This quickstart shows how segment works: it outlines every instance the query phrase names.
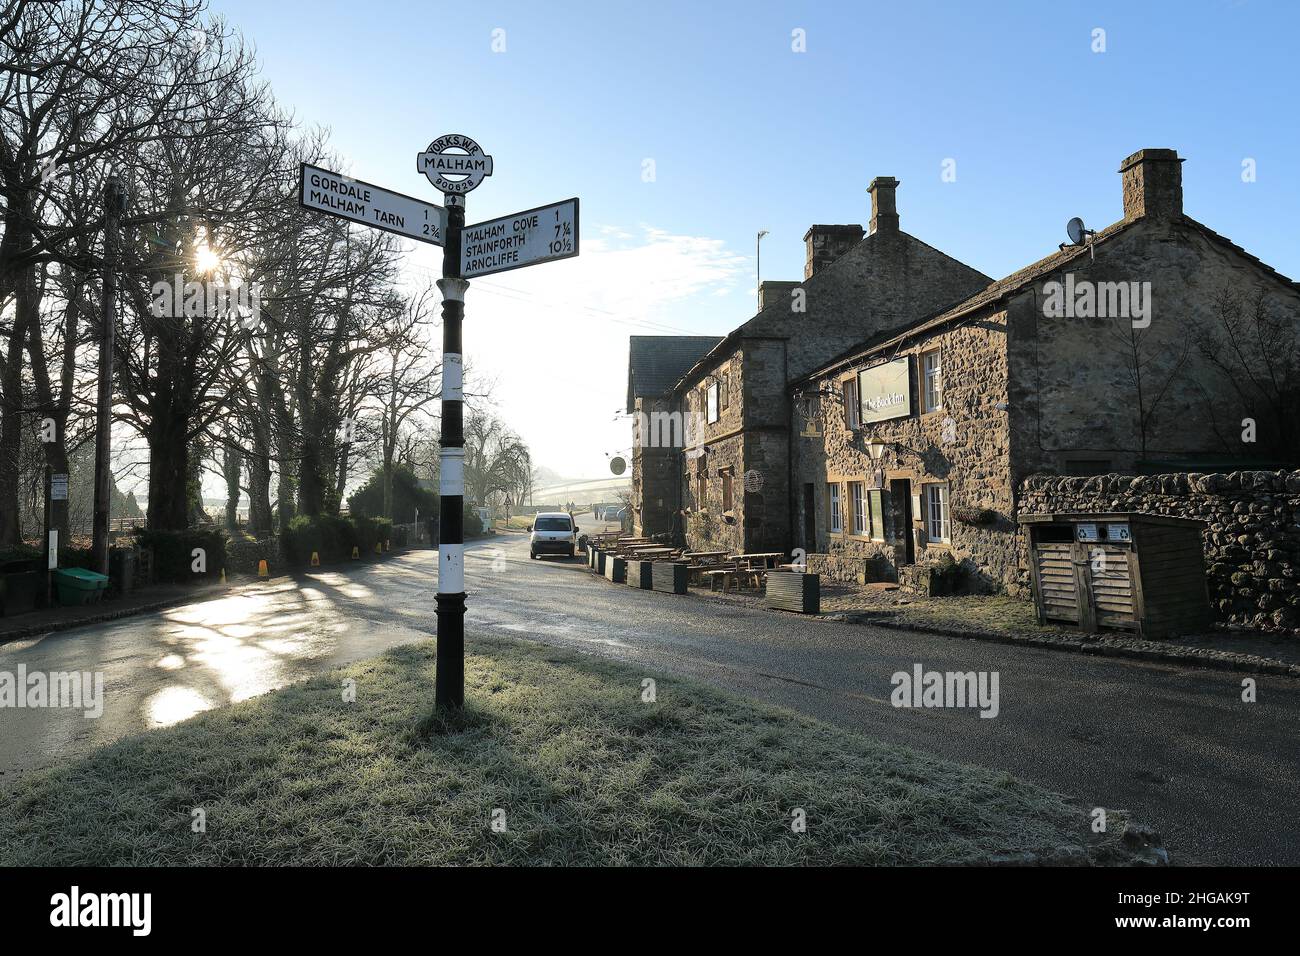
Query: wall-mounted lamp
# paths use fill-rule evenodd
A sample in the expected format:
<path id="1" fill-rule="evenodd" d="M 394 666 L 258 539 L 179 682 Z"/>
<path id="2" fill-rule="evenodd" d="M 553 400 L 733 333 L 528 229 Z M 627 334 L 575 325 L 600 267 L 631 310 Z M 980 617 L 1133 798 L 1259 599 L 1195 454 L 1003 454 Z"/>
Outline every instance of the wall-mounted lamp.
<path id="1" fill-rule="evenodd" d="M 919 458 L 922 454 L 916 450 L 897 441 L 884 442 L 878 439 L 871 439 L 866 444 L 866 450 L 873 461 L 879 462 L 887 448 L 892 448 L 895 453 L 900 454 L 906 452 Z"/>

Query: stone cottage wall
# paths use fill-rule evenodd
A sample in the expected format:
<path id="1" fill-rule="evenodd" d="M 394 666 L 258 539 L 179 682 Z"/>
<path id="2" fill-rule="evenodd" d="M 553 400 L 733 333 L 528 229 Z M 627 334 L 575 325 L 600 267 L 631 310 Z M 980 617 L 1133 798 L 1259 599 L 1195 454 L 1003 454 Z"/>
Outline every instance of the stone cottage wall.
<path id="1" fill-rule="evenodd" d="M 1134 477 L 1113 474 L 1086 478 L 1034 476 L 1022 482 L 1020 513 L 1048 513 L 1128 511 L 1198 519 L 1207 523 L 1203 538 L 1211 605 L 1221 622 L 1272 629 L 1300 629 L 1300 471 L 1258 472 L 1243 471 L 1224 474 L 1181 473 Z"/>

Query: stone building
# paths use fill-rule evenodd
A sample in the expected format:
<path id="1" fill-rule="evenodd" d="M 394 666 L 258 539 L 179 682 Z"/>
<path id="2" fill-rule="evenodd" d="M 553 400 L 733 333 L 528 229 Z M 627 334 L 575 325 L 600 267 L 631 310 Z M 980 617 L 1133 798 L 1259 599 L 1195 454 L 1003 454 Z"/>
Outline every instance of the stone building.
<path id="1" fill-rule="evenodd" d="M 796 432 L 791 544 L 808 550 L 813 569 L 847 581 L 925 579 L 949 556 L 983 585 L 1020 592 L 1028 582 L 1023 544 L 1017 530 L 1018 490 L 1029 475 L 1139 474 L 1273 468 L 1297 461 L 1297 342 L 1300 335 L 1300 287 L 1183 212 L 1181 162 L 1173 150 L 1146 148 L 1121 163 L 1123 218 L 931 316 L 878 333 L 790 386 Z"/>
<path id="2" fill-rule="evenodd" d="M 986 276 L 900 230 L 896 201 L 897 179 L 879 176 L 870 184 L 871 216 L 867 235 L 860 225 L 813 225 L 805 235 L 806 261 L 803 281 L 762 282 L 758 313 L 719 341 L 682 374 L 662 410 L 681 421 L 683 438 L 676 449 L 673 487 L 660 494 L 647 476 L 633 505 L 646 515 L 645 532 L 672 531 L 692 549 L 727 549 L 735 551 L 786 551 L 790 545 L 791 414 L 787 386 L 879 330 L 906 324 L 969 295 L 992 281 Z M 663 516 L 654 506 L 660 499 L 678 501 L 677 522 L 659 523 Z M 646 444 L 646 420 L 640 418 L 637 445 Z M 663 428 L 652 430 L 652 443 L 663 447 Z"/>
<path id="3" fill-rule="evenodd" d="M 669 533 L 677 528 L 681 504 L 676 477 L 684 427 L 679 415 L 673 418 L 673 389 L 683 374 L 722 339 L 717 336 L 630 336 L 626 411 L 633 416 L 631 523 L 634 535 Z"/>

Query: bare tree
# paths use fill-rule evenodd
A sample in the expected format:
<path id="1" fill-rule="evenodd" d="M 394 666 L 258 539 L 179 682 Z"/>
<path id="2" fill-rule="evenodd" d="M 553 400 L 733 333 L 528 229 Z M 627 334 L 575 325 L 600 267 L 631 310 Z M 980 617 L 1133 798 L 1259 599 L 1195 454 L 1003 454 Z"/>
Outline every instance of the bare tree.
<path id="1" fill-rule="evenodd" d="M 465 488 L 468 502 L 489 505 L 497 495 L 503 499 L 507 510 L 525 499 L 531 490 L 532 461 L 530 453 L 525 443 L 500 420 L 486 411 L 474 410 L 467 416 L 464 428 L 465 452 Z"/>
<path id="2" fill-rule="evenodd" d="M 12 543 L 18 536 L 16 491 L 25 400 L 22 371 L 24 351 L 33 359 L 39 409 L 55 420 L 57 436 L 47 453 L 51 466 L 66 467 L 65 427 L 69 400 L 67 351 L 77 349 L 76 312 L 65 313 L 64 364 L 57 395 L 45 364 L 47 353 L 34 328 L 39 322 L 38 271 L 55 262 L 80 275 L 61 278 L 68 302 L 79 311 L 87 279 L 99 265 L 96 242 L 104 220 L 96 200 L 109 167 L 148 145 L 183 137 L 186 118 L 210 106 L 247 73 L 251 57 L 231 55 L 224 26 L 203 20 L 204 5 L 186 0 L 74 0 L 62 3 L 11 2 L 0 7 L 0 197 L 4 205 L 0 217 L 0 300 L 14 299 L 14 320 L 7 330 L 0 385 L 0 545 Z M 128 218 L 128 224 L 143 224 L 149 216 Z"/>
<path id="3" fill-rule="evenodd" d="M 1254 431 L 1264 455 L 1294 464 L 1300 459 L 1300 325 L 1293 307 L 1289 315 L 1261 286 L 1248 294 L 1226 285 L 1215 298 L 1212 318 L 1194 323 L 1190 338 L 1202 359 L 1219 373 L 1238 398 L 1242 415 L 1255 421 Z M 1239 449 L 1242 423 L 1233 421 L 1224 426 L 1218 421 L 1218 406 L 1202 388 L 1213 427 L 1227 449 Z"/>
<path id="4" fill-rule="evenodd" d="M 1186 365 L 1191 347 L 1191 341 L 1183 335 L 1171 343 L 1163 343 L 1152 337 L 1150 327 L 1137 327 L 1130 318 L 1113 318 L 1106 331 L 1123 357 L 1125 370 L 1131 386 L 1135 412 L 1135 425 L 1140 459 L 1147 459 L 1149 441 L 1159 425 L 1159 413 L 1164 399 Z"/>

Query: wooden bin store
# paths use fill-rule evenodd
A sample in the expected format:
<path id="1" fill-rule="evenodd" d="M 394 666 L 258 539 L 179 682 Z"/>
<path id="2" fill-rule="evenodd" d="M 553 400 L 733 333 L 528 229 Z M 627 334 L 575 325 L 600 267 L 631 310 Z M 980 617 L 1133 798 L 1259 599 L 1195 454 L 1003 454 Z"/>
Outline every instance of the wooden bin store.
<path id="1" fill-rule="evenodd" d="M 1023 515 L 1018 521 L 1027 529 L 1033 591 L 1040 623 L 1067 624 L 1091 632 L 1106 628 L 1127 630 L 1142 636 L 1156 637 L 1204 629 L 1211 622 L 1202 546 L 1203 521 L 1166 516 L 1132 513 Z"/>

